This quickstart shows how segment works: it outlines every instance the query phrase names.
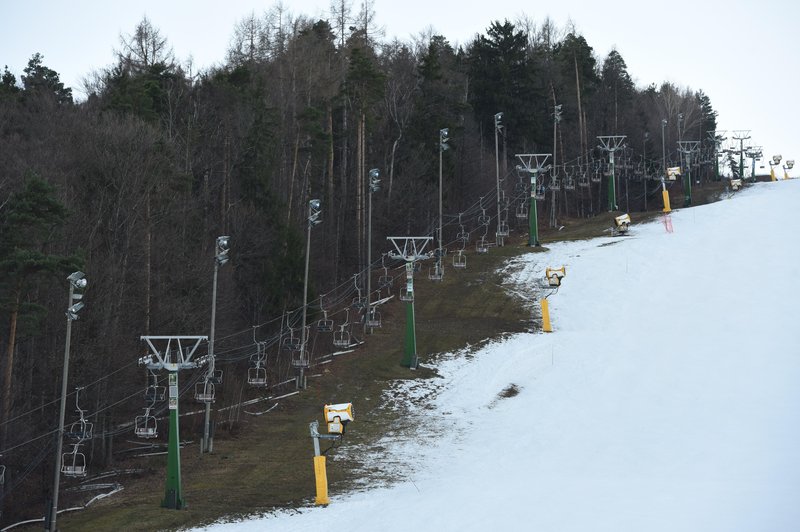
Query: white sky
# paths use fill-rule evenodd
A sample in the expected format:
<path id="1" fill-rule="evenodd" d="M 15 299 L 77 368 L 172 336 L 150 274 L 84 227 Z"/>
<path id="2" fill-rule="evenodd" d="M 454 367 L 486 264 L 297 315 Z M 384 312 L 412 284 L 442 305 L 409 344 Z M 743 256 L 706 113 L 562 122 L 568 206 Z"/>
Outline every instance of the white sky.
<path id="1" fill-rule="evenodd" d="M 454 43 L 464 43 L 477 33 L 483 33 L 493 20 L 514 19 L 524 13 L 539 23 L 548 14 L 561 28 L 571 19 L 601 59 L 615 46 L 627 63 L 629 72 L 640 87 L 668 80 L 679 85 L 704 90 L 719 114 L 718 123 L 721 130 L 751 130 L 752 144 L 764 146 L 764 156 L 780 153 L 786 158 L 800 159 L 800 108 L 797 95 L 792 94 L 800 85 L 798 43 L 794 28 L 800 18 L 800 3 L 792 0 L 763 0 L 757 3 L 741 0 L 709 1 L 672 0 L 664 3 L 624 0 L 610 3 L 593 0 L 554 2 L 545 10 L 538 7 L 544 2 L 527 3 L 504 0 L 486 2 L 409 0 L 374 0 L 377 23 L 385 29 L 387 38 L 395 36 L 405 42 L 430 26 Z M 192 55 L 196 69 L 223 62 L 234 24 L 252 11 L 259 14 L 276 4 L 270 1 L 240 0 L 141 0 L 134 2 L 76 0 L 72 2 L 38 0 L 0 1 L 0 67 L 5 64 L 19 78 L 30 57 L 37 51 L 44 55 L 44 64 L 60 73 L 61 79 L 77 93 L 82 77 L 94 69 L 110 65 L 121 33 L 131 33 L 144 14 L 170 41 L 178 58 L 184 60 Z M 291 0 L 283 3 L 292 13 L 327 17 L 330 0 Z M 362 1 L 353 0 L 355 12 Z"/>

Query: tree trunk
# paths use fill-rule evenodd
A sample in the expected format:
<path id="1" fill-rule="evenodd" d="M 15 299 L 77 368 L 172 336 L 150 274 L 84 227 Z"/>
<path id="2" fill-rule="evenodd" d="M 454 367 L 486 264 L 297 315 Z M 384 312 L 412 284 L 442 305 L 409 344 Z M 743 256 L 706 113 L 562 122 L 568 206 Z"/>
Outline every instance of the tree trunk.
<path id="1" fill-rule="evenodd" d="M 14 388 L 12 382 L 14 362 L 14 357 L 16 346 L 16 334 L 21 295 L 21 290 L 22 280 L 18 281 L 14 292 L 12 305 L 10 313 L 9 335 L 6 352 L 5 368 L 4 369 L 3 404 L 2 431 L 0 431 L 0 448 L 5 448 L 6 444 L 7 430 L 9 426 L 8 421 L 11 417 L 11 411 L 13 400 L 13 392 Z"/>

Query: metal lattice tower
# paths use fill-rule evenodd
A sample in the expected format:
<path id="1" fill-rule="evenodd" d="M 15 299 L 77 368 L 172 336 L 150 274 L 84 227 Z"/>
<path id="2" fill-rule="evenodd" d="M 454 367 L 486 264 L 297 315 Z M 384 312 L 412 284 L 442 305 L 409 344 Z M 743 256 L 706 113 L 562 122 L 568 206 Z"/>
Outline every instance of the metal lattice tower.
<path id="1" fill-rule="evenodd" d="M 207 336 L 141 336 L 141 340 L 145 341 L 150 349 L 150 354 L 139 359 L 139 364 L 144 365 L 151 371 L 164 369 L 168 371 L 169 387 L 168 399 L 169 417 L 169 431 L 167 469 L 167 476 L 165 486 L 165 497 L 160 506 L 171 509 L 181 509 L 186 506 L 182 495 L 179 440 L 179 417 L 178 408 L 179 400 L 178 371 L 186 369 L 193 369 L 201 366 L 209 361 L 210 357 L 203 357 L 193 361 L 194 355 L 201 342 L 209 340 Z M 154 343 L 165 343 L 163 350 L 159 350 Z"/>
<path id="2" fill-rule="evenodd" d="M 616 196 L 615 171 L 614 155 L 616 151 L 624 147 L 622 144 L 627 135 L 615 135 L 613 136 L 597 136 L 602 145 L 598 146 L 609 153 L 610 174 L 609 179 L 609 187 L 608 202 L 609 211 L 615 211 L 619 209 Z"/>
<path id="3" fill-rule="evenodd" d="M 415 370 L 418 365 L 418 359 L 416 344 L 413 285 L 414 263 L 419 260 L 424 260 L 430 258 L 430 253 L 425 253 L 424 249 L 433 237 L 387 237 L 387 240 L 391 241 L 395 248 L 396 252 L 388 252 L 389 257 L 396 260 L 403 260 L 406 264 L 406 297 L 401 299 L 406 300 L 406 332 L 404 344 L 404 357 L 401 364 Z"/>
<path id="4" fill-rule="evenodd" d="M 540 246 L 538 231 L 537 194 L 537 181 L 540 174 L 548 169 L 546 165 L 547 160 L 552 154 L 547 153 L 545 154 L 515 154 L 521 163 L 520 168 L 529 173 L 531 181 L 529 217 L 529 246 Z"/>

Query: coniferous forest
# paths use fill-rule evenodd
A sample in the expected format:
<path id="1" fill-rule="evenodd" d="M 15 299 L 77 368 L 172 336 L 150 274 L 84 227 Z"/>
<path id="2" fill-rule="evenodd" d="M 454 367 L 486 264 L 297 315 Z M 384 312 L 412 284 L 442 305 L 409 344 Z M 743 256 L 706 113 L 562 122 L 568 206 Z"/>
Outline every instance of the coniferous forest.
<path id="1" fill-rule="evenodd" d="M 166 376 L 150 374 L 138 361 L 149 353 L 141 335 L 208 335 L 217 236 L 230 236 L 229 262 L 218 266 L 216 313 L 216 368 L 251 367 L 255 339 L 278 354 L 269 358 L 269 381 L 274 384 L 292 377 L 291 352 L 277 345 L 299 337 L 310 199 L 319 199 L 321 214 L 310 232 L 308 315 L 317 321 L 324 311 L 340 325 L 353 298 L 364 297 L 371 199 L 372 301 L 380 296 L 382 265 L 400 264 L 382 255 L 391 248 L 385 236 L 438 236 L 440 159 L 444 223 L 440 239 L 454 250 L 483 238 L 493 243 L 501 222 L 518 234 L 527 234 L 531 173 L 519 170 L 517 154 L 554 154 L 556 165 L 537 176 L 545 199 L 539 202 L 538 223 L 543 227 L 602 214 L 660 209 L 663 166 L 689 167 L 700 185 L 715 178 L 715 113 L 705 93 L 667 83 L 637 88 L 620 49 L 601 57 L 573 27 L 559 27 L 548 19 L 494 20 L 470 42 L 455 48 L 444 35 L 422 34 L 408 42 L 384 40 L 368 1 L 360 12 L 347 0 L 338 1 L 326 20 L 289 16 L 280 8 L 245 17 L 233 29 L 225 64 L 198 72 L 172 54 L 168 36 L 146 17 L 119 40 L 115 63 L 87 74 L 79 100 L 35 49 L 24 72 L 3 71 L 0 87 L 0 370 L 0 464 L 4 465 L 3 523 L 22 517 L 27 503 L 48 498 L 58 423 L 64 348 L 70 272 L 85 272 L 84 306 L 71 329 L 67 419 L 74 422 L 75 389 L 93 427 L 92 438 L 81 442 L 81 451 L 95 471 L 112 465 L 115 441 L 131 438 L 133 418 L 142 412 L 144 390 Z M 612 162 L 596 137 L 626 135 Z M 681 161 L 677 140 L 700 140 L 691 161 Z M 187 399 L 204 379 L 202 367 L 194 377 L 182 376 Z M 618 209 L 611 208 L 608 180 L 614 175 Z M 371 192 L 369 172 L 380 171 L 380 190 Z M 356 304 L 348 320 L 364 319 Z"/>

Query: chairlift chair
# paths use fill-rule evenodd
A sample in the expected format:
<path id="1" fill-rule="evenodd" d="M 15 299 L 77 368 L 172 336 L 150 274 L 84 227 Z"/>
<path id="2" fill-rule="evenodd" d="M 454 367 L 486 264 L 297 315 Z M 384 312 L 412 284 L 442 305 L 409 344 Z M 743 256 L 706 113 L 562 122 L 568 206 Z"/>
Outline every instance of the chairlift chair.
<path id="1" fill-rule="evenodd" d="M 164 400 L 166 392 L 165 386 L 149 385 L 145 390 L 144 396 L 145 400 L 153 402 L 159 402 Z"/>
<path id="2" fill-rule="evenodd" d="M 322 310 L 324 317 L 317 322 L 317 330 L 320 332 L 332 332 L 333 328 L 333 320 L 327 317 L 327 311 Z"/>
<path id="3" fill-rule="evenodd" d="M 479 253 L 488 253 L 488 244 L 485 237 L 481 237 L 476 243 L 476 252 Z"/>
<path id="4" fill-rule="evenodd" d="M 553 191 L 559 191 L 561 187 L 561 185 L 560 181 L 557 176 L 553 174 L 550 179 L 549 188 Z"/>
<path id="5" fill-rule="evenodd" d="M 602 169 L 601 163 L 597 162 L 599 163 L 595 163 L 593 172 L 592 172 L 590 177 L 590 181 L 594 183 L 599 183 L 603 180 L 602 179 L 601 173 Z"/>
<path id="6" fill-rule="evenodd" d="M 291 366 L 297 368 L 306 368 L 310 366 L 310 362 L 307 350 L 300 350 L 292 353 Z"/>
<path id="7" fill-rule="evenodd" d="M 507 222 L 505 221 L 501 221 L 498 225 L 497 235 L 500 236 L 509 236 L 509 226 Z"/>
<path id="8" fill-rule="evenodd" d="M 79 452 L 79 444 L 75 444 L 72 453 L 64 453 L 62 456 L 62 464 L 61 473 L 69 477 L 82 477 L 86 476 L 86 459 L 84 454 Z"/>
<path id="9" fill-rule="evenodd" d="M 527 219 L 528 217 L 528 211 L 527 206 L 526 204 L 521 202 L 518 206 L 516 210 L 516 218 L 521 219 Z"/>
<path id="10" fill-rule="evenodd" d="M 532 192 L 532 197 L 537 200 L 544 200 L 545 198 L 546 193 L 546 189 L 544 185 L 542 184 L 538 184 L 534 189 L 533 194 Z"/>
<path id="11" fill-rule="evenodd" d="M 480 225 L 488 225 L 490 222 L 490 217 L 486 214 L 486 210 L 484 208 L 482 214 L 478 216 L 477 223 Z"/>
<path id="12" fill-rule="evenodd" d="M 455 268 L 462 269 L 466 268 L 466 257 L 460 249 L 457 255 L 453 255 L 453 267 Z"/>
<path id="13" fill-rule="evenodd" d="M 300 349 L 300 338 L 294 337 L 294 329 L 289 328 L 289 336 L 282 339 L 281 347 L 285 350 L 294 351 Z"/>
<path id="14" fill-rule="evenodd" d="M 437 260 L 435 264 L 429 270 L 429 279 L 433 281 L 441 281 L 443 278 L 443 269 L 439 260 Z"/>
<path id="15" fill-rule="evenodd" d="M 411 292 L 406 288 L 401 288 L 399 298 L 402 301 L 406 302 L 410 302 L 414 301 L 414 297 L 413 292 Z"/>
<path id="16" fill-rule="evenodd" d="M 195 388 L 195 400 L 202 403 L 213 403 L 215 400 L 215 385 L 209 380 L 202 382 L 196 383 Z"/>
<path id="17" fill-rule="evenodd" d="M 66 436 L 74 440 L 83 441 L 92 439 L 93 423 L 86 421 L 84 418 L 71 424 L 69 428 L 65 433 Z"/>
<path id="18" fill-rule="evenodd" d="M 158 437 L 157 426 L 157 419 L 149 413 L 151 409 L 147 408 L 144 415 L 138 416 L 135 419 L 135 427 L 134 432 L 137 437 L 145 439 L 150 439 Z"/>
<path id="19" fill-rule="evenodd" d="M 216 385 L 222 384 L 223 380 L 223 370 L 219 369 L 216 369 L 209 378 L 210 382 Z"/>
<path id="20" fill-rule="evenodd" d="M 345 330 L 347 324 L 340 325 L 340 330 L 334 333 L 333 338 L 333 346 L 341 348 L 346 348 L 350 346 L 350 333 Z"/>
<path id="21" fill-rule="evenodd" d="M 248 384 L 252 386 L 260 386 L 262 387 L 267 385 L 267 374 L 266 369 L 259 366 L 248 368 Z"/>
<path id="22" fill-rule="evenodd" d="M 367 327 L 374 328 L 382 328 L 381 317 L 381 313 L 375 308 L 371 308 L 367 315 L 367 319 L 366 323 Z"/>

